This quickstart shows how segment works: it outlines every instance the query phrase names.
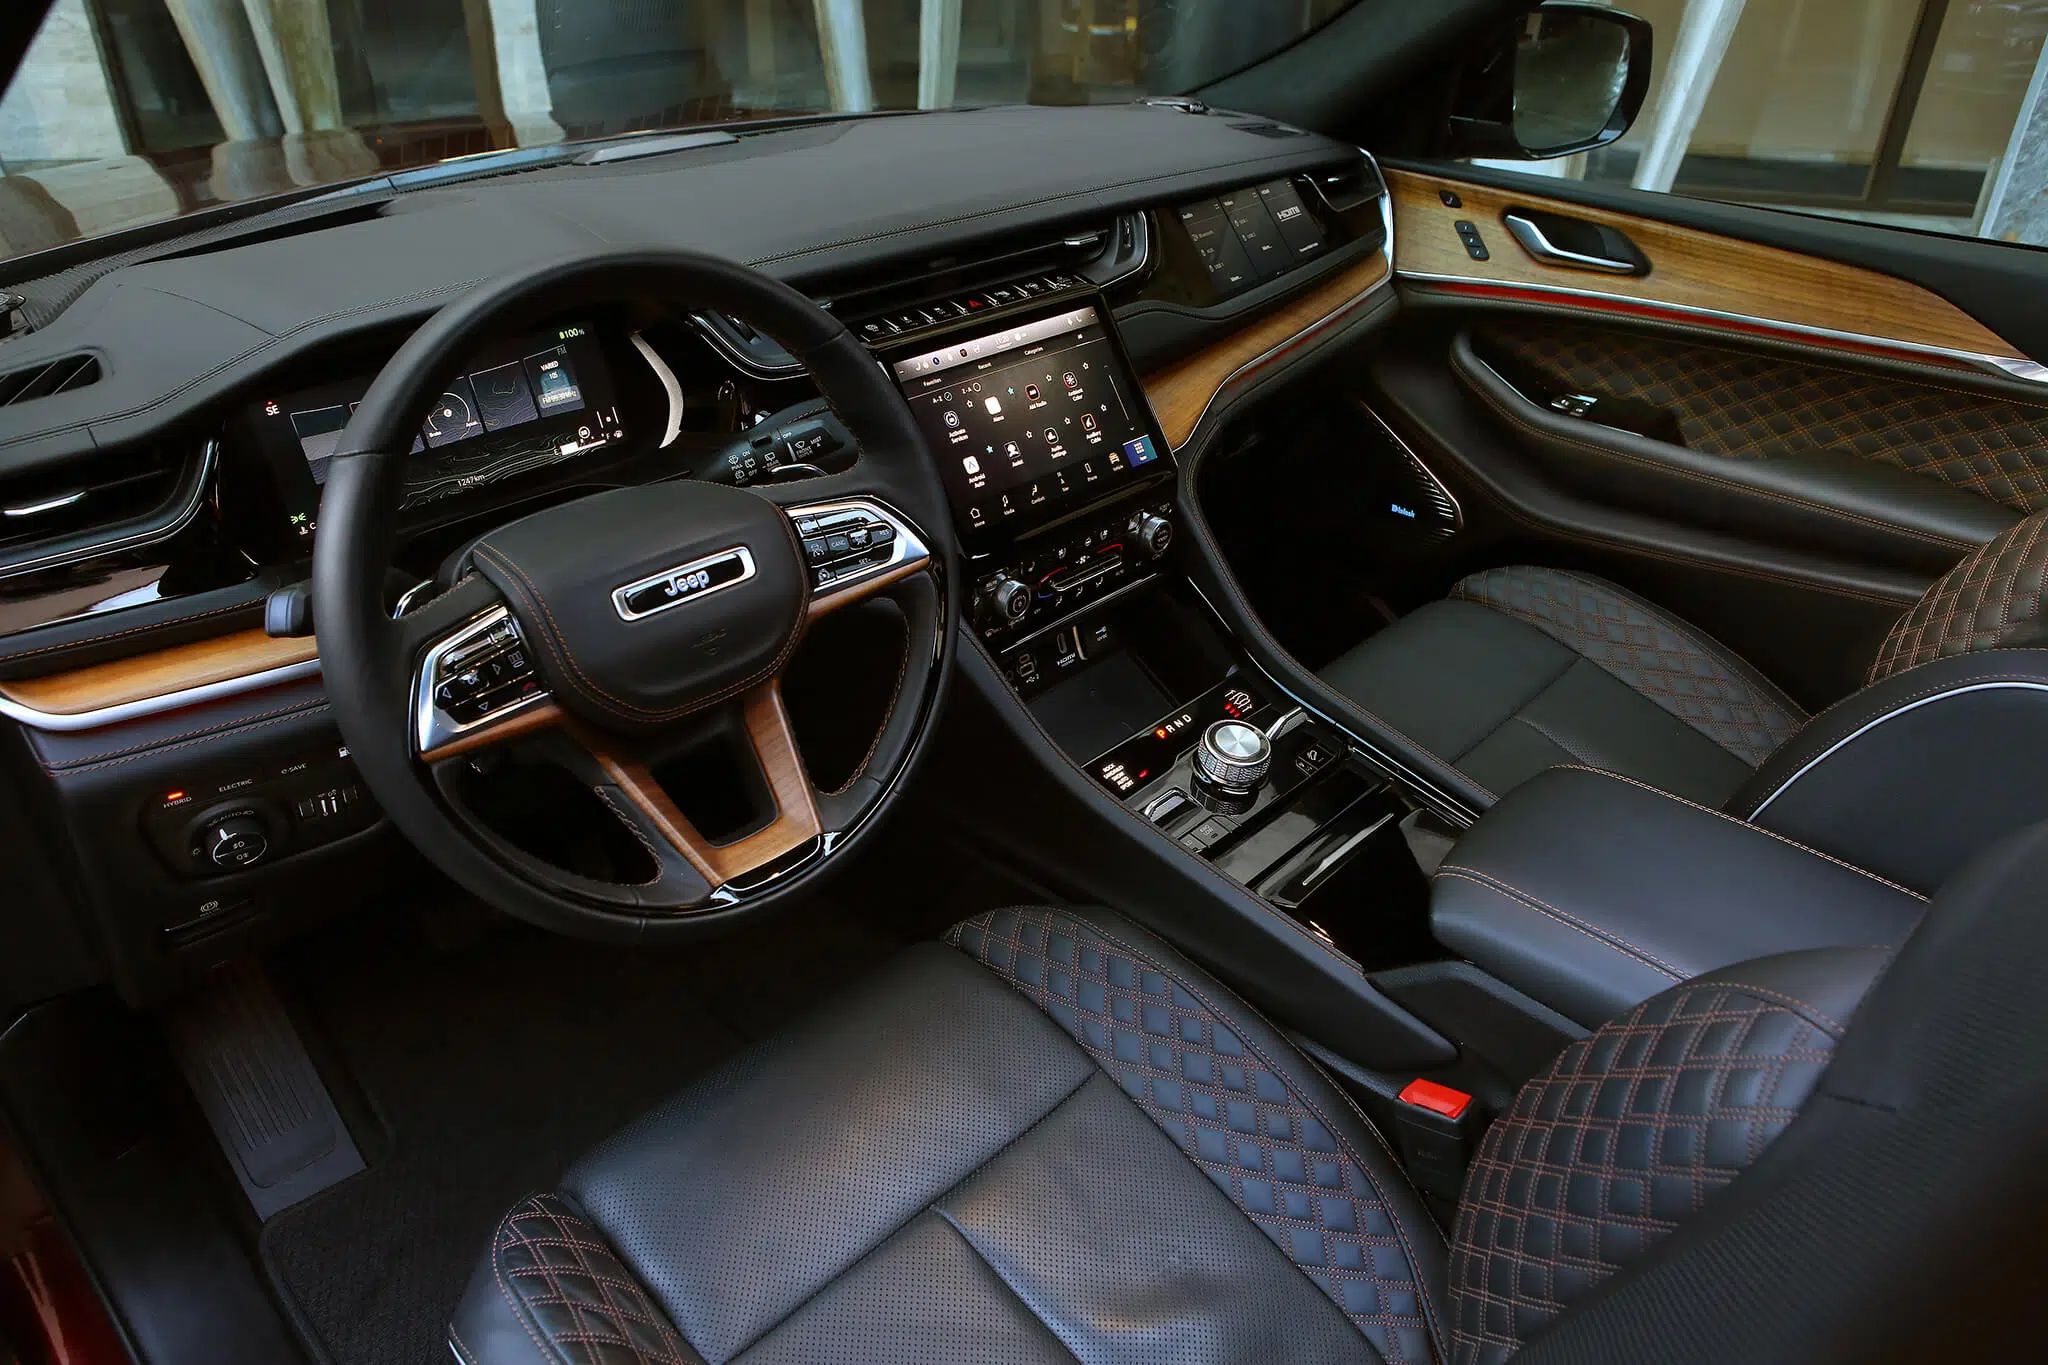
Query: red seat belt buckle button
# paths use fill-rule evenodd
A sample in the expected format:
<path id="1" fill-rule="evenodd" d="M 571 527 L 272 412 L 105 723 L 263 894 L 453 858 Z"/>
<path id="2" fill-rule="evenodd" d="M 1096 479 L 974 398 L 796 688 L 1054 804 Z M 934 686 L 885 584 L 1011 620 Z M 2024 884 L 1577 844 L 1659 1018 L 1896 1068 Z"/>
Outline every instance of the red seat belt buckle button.
<path id="1" fill-rule="evenodd" d="M 1425 1079 L 1417 1079 L 1410 1082 L 1397 1096 L 1401 1102 L 1456 1120 L 1462 1116 L 1472 1103 L 1472 1095 Z"/>

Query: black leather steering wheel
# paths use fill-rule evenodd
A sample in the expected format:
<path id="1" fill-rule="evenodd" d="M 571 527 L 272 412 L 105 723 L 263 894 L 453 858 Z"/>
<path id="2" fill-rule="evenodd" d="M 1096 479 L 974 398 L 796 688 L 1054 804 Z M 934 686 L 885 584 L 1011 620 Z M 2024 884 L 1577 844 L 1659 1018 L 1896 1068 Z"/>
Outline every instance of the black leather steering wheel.
<path id="1" fill-rule="evenodd" d="M 500 909 L 553 931 L 611 941 L 668 940 L 704 930 L 807 884 L 874 824 L 924 750 L 953 666 L 962 584 L 944 490 L 906 406 L 877 360 L 835 319 L 789 286 L 734 262 L 686 251 L 613 251 L 544 265 L 484 285 L 429 319 L 384 366 L 352 417 L 330 466 L 318 522 L 312 592 L 326 693 L 366 784 L 414 845 L 460 884 Z M 424 412 L 468 354 L 493 337 L 608 299 L 649 300 L 744 317 L 802 361 L 858 444 L 859 461 L 844 474 L 748 490 L 680 480 L 601 492 L 521 518 L 488 534 L 471 549 L 468 572 L 439 596 L 393 620 L 383 604 L 407 457 Z M 841 793 L 819 794 L 809 780 L 777 685 L 810 620 L 879 594 L 894 599 L 909 624 L 909 657 L 887 723 L 860 775 Z M 639 886 L 571 874 L 513 846 L 463 807 L 454 769 L 498 745 L 541 746 L 625 823 L 659 872 Z M 724 845 L 705 840 L 651 773 L 677 731 L 720 723 L 750 746 L 775 813 L 767 825 Z M 808 562 L 796 528 L 820 521 L 857 530 L 863 557 L 822 569 Z"/>

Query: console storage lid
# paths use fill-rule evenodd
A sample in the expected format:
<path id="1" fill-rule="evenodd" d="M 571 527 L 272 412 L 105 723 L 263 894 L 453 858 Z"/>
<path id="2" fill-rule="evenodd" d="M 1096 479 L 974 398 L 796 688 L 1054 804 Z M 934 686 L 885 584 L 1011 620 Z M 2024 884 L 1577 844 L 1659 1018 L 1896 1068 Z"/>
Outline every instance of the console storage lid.
<path id="1" fill-rule="evenodd" d="M 1883 879 L 1727 816 L 1624 778 L 1585 768 L 1553 769 L 1509 793 L 1457 843 L 1435 876 L 1431 923 L 1437 939 L 1495 976 L 1587 1027 L 1598 1025 L 1673 984 L 1736 962 L 1803 948 L 1899 944 L 1927 908 L 1924 898 Z"/>

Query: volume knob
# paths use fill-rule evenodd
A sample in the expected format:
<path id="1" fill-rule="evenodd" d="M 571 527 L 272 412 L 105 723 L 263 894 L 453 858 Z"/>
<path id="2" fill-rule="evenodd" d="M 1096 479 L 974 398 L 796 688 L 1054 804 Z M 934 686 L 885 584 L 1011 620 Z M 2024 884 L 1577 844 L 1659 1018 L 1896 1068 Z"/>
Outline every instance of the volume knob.
<path id="1" fill-rule="evenodd" d="M 1196 766 L 1202 775 L 1217 786 L 1239 792 L 1252 791 L 1270 771 L 1272 757 L 1271 743 L 1263 732 L 1253 726 L 1235 721 L 1220 721 L 1208 728 L 1195 752 Z"/>
<path id="2" fill-rule="evenodd" d="M 1135 519 L 1132 530 L 1139 545 L 1154 559 L 1164 555 L 1172 544 L 1174 529 L 1172 522 L 1164 517 L 1154 514 L 1144 514 Z"/>
<path id="3" fill-rule="evenodd" d="M 1021 624 L 1029 614 L 1032 603 L 1031 590 L 1027 585 L 1013 578 L 1004 577 L 989 590 L 988 599 L 993 617 L 998 622 L 1010 625 Z"/>

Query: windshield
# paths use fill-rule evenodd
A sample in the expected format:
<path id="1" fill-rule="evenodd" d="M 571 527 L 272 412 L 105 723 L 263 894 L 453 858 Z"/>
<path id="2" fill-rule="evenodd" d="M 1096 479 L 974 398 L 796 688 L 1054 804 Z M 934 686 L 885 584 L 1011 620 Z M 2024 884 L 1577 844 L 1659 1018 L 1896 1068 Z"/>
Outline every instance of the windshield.
<path id="1" fill-rule="evenodd" d="M 1013 104 L 1093 104 L 1190 91 L 1280 50 L 1343 10 L 1352 0 L 270 0 L 262 5 L 199 0 L 56 0 L 0 103 L 0 259 L 236 201 L 431 164 L 448 158 L 673 128 L 783 116 Z"/>

